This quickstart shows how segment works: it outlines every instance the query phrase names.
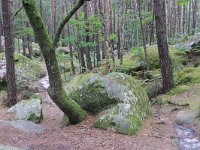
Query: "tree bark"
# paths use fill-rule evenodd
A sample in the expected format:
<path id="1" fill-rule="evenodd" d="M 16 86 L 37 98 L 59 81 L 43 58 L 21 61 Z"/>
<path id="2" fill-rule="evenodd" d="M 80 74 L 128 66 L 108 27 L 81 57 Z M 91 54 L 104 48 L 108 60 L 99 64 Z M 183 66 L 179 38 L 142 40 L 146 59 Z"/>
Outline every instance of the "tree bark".
<path id="1" fill-rule="evenodd" d="M 3 45 L 1 36 L 3 36 L 2 32 L 3 34 L 3 31 L 2 20 L 0 16 L 0 52 L 3 52 Z M 0 14 L 1 16 L 1 12 Z"/>
<path id="2" fill-rule="evenodd" d="M 194 0 L 193 2 L 193 6 L 192 4 L 193 8 L 192 11 L 193 9 L 192 18 L 192 34 L 194 35 L 195 34 L 197 21 L 195 20 L 198 20 L 197 12 L 198 10 L 198 4 L 197 0 Z"/>
<path id="3" fill-rule="evenodd" d="M 73 59 L 73 53 L 72 44 L 70 41 L 69 43 L 70 57 L 71 68 L 72 70 L 73 75 L 75 75 L 75 69 Z M 69 23 L 67 26 L 67 32 L 69 39 L 71 36 Z M 65 1 L 66 13 L 68 13 L 68 8 L 67 1 Z"/>
<path id="4" fill-rule="evenodd" d="M 87 26 L 85 30 L 86 35 L 87 34 L 85 38 L 86 43 L 89 43 L 90 41 L 89 31 L 90 33 L 89 29 L 88 16 L 88 4 L 86 3 L 85 2 L 84 7 L 83 9 L 85 14 L 83 15 L 85 15 L 84 18 L 86 22 L 86 26 Z M 92 65 L 90 53 L 90 46 L 86 46 L 88 47 L 85 47 L 86 60 L 87 66 L 87 68 L 90 72 L 92 69 Z"/>
<path id="5" fill-rule="evenodd" d="M 148 71 L 149 70 L 148 59 L 147 52 L 147 48 L 146 43 L 147 45 L 146 34 L 146 29 L 145 31 L 146 27 L 145 26 L 147 25 L 143 25 L 143 21 L 141 11 L 141 7 L 140 0 L 137 0 L 138 7 L 138 11 L 139 15 L 141 28 L 143 39 L 143 44 L 145 56 L 145 62 L 144 60 L 145 67 Z"/>
<path id="6" fill-rule="evenodd" d="M 56 104 L 68 117 L 70 122 L 73 124 L 79 123 L 81 121 L 85 118 L 85 111 L 81 109 L 81 107 L 73 100 L 69 97 L 68 97 L 66 93 L 62 87 L 62 82 L 59 70 L 57 59 L 56 60 L 55 46 L 57 43 L 56 41 L 53 45 L 53 42 L 48 34 L 44 24 L 38 12 L 35 0 L 22 0 L 26 13 L 33 28 L 35 35 L 37 38 L 44 57 L 49 77 L 50 85 L 48 89 L 48 92 L 51 98 Z M 64 20 L 59 27 L 59 31 L 57 31 L 57 33 L 62 31 L 63 28 L 60 26 L 64 26 L 68 22 L 71 17 L 69 17 L 69 15 L 73 15 L 75 11 L 74 12 L 70 11 L 70 12 L 66 17 L 66 18 L 70 18 L 63 24 Z M 84 1 L 85 0 L 79 0 L 79 1 L 76 6 L 77 10 L 83 5 Z M 60 34 L 56 35 L 56 36 L 60 37 Z"/>
<path id="7" fill-rule="evenodd" d="M 169 54 L 167 38 L 166 27 L 166 21 L 165 4 L 165 0 L 154 0 L 154 9 L 156 26 L 157 38 L 157 42 L 159 54 L 161 70 L 163 83 L 163 92 L 165 93 L 169 91 L 173 86 L 173 76 L 171 60 Z"/>
<path id="8" fill-rule="evenodd" d="M 16 93 L 17 93 L 15 77 L 15 72 L 14 55 L 14 42 L 13 27 L 12 10 L 12 1 L 10 0 L 2 0 L 2 4 L 3 20 L 3 24 L 5 36 L 5 45 L 6 49 L 5 52 L 6 60 L 6 64 L 7 76 L 6 74 L 7 80 L 7 101 L 6 103 L 10 106 L 16 104 L 17 100 L 17 98 Z"/>

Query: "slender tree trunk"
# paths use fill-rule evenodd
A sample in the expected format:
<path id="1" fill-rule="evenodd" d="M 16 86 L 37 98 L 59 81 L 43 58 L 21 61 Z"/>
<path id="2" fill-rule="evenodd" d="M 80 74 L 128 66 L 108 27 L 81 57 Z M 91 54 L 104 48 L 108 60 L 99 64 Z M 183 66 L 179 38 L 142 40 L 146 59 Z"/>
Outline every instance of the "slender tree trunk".
<path id="1" fill-rule="evenodd" d="M 145 26 L 147 25 L 143 25 L 143 21 L 141 11 L 141 5 L 140 0 L 137 0 L 138 5 L 138 9 L 140 21 L 141 28 L 143 39 L 143 44 L 145 56 L 145 63 L 144 61 L 145 67 L 148 71 L 149 69 L 148 60 L 147 49 L 147 45 L 146 47 L 147 44 L 146 39 L 146 35 Z"/>
<path id="2" fill-rule="evenodd" d="M 97 31 L 97 34 L 95 36 L 95 40 L 97 44 L 96 47 L 96 56 L 97 66 L 98 68 L 101 64 L 101 59 L 100 46 L 99 35 L 99 31 Z M 100 4 L 99 0 L 94 0 L 95 9 L 93 10 L 95 10 L 95 14 L 98 15 L 99 18 L 98 12 L 99 10 L 98 11 L 99 6 L 99 2 Z"/>
<path id="3" fill-rule="evenodd" d="M 56 4 L 56 0 L 51 0 L 51 20 L 52 20 L 51 24 L 52 38 L 53 40 L 54 37 L 53 36 L 55 35 L 56 31 L 56 11 L 57 7 Z"/>
<path id="4" fill-rule="evenodd" d="M 106 46 L 106 44 L 108 41 L 108 26 L 107 11 L 107 0 L 102 0 L 103 2 L 103 11 L 104 17 L 103 15 L 104 21 L 104 46 L 102 54 L 102 58 L 108 60 L 109 58 L 109 52 Z"/>
<path id="5" fill-rule="evenodd" d="M 26 13 L 33 28 L 35 35 L 37 38 L 44 57 L 49 77 L 50 85 L 48 89 L 48 92 L 51 98 L 62 111 L 68 116 L 69 120 L 72 124 L 75 124 L 81 121 L 85 118 L 85 113 L 77 103 L 69 97 L 67 95 L 62 86 L 62 82 L 56 57 L 55 47 L 57 43 L 58 40 L 59 42 L 59 37 L 64 26 L 69 20 L 76 11 L 82 6 L 84 2 L 83 0 L 79 0 L 79 1 L 76 6 L 75 6 L 61 23 L 58 29 L 55 37 L 54 42 L 51 40 L 49 35 L 48 34 L 44 24 L 38 12 L 35 0 L 22 0 Z"/>
<path id="6" fill-rule="evenodd" d="M 197 12 L 198 10 L 198 0 L 194 0 L 193 3 L 193 8 L 192 21 L 192 33 L 194 36 L 196 29 L 196 23 L 197 21 L 195 20 L 198 20 Z"/>
<path id="7" fill-rule="evenodd" d="M 22 39 L 23 53 L 24 56 L 26 56 L 26 50 L 27 44 L 27 40 L 25 36 L 23 36 Z"/>
<path id="8" fill-rule="evenodd" d="M 32 59 L 32 40 L 30 36 L 28 34 L 27 38 L 27 42 L 28 52 L 28 58 L 31 59 Z"/>
<path id="9" fill-rule="evenodd" d="M 90 53 L 90 46 L 86 46 L 88 47 L 85 47 L 86 59 L 87 65 L 87 69 L 91 71 L 92 69 L 92 65 Z M 85 2 L 84 6 L 83 10 L 84 8 L 85 18 L 84 16 L 86 23 L 88 20 L 88 3 L 86 3 Z M 87 34 L 85 38 L 86 39 L 86 43 L 89 43 L 90 41 L 89 30 L 90 29 L 85 29 L 85 33 Z M 87 28 L 89 27 L 89 23 L 86 24 Z"/>
<path id="10" fill-rule="evenodd" d="M 15 72 L 14 55 L 14 42 L 13 27 L 12 10 L 12 1 L 10 0 L 2 0 L 2 4 L 3 20 L 3 24 L 5 36 L 5 45 L 6 49 L 5 52 L 6 60 L 6 64 L 7 76 L 6 74 L 7 80 L 7 101 L 6 103 L 10 106 L 14 105 L 17 101 L 17 97 L 16 95 L 17 91 L 16 89 Z"/>
<path id="11" fill-rule="evenodd" d="M 165 4 L 165 0 L 154 0 L 154 9 L 156 25 L 157 38 L 157 42 L 159 54 L 161 70 L 163 83 L 163 92 L 165 93 L 169 91 L 173 86 L 173 76 L 171 60 L 169 54 L 167 38 L 167 34 L 166 29 L 167 31 L 166 25 L 166 21 Z"/>
<path id="12" fill-rule="evenodd" d="M 3 29 L 2 20 L 0 16 L 0 52 L 3 52 L 3 44 L 1 36 L 3 36 Z M 1 17 L 1 12 L 0 15 Z"/>
<path id="13" fill-rule="evenodd" d="M 75 75 L 75 69 L 73 59 L 73 51 L 72 44 L 73 43 L 69 42 L 70 57 L 70 59 L 71 67 L 73 75 Z M 67 24 L 67 34 L 69 38 L 71 37 L 70 28 L 69 24 Z M 66 13 L 68 13 L 68 4 L 66 0 L 64 3 L 65 5 Z"/>
<path id="14" fill-rule="evenodd" d="M 27 57 L 30 59 L 32 59 L 32 39 L 30 35 L 27 35 L 27 40 L 26 44 L 27 42 L 28 53 Z M 27 22 L 27 28 L 29 28 L 29 22 Z"/>
<path id="15" fill-rule="evenodd" d="M 20 53 L 21 48 L 20 43 L 20 39 L 19 38 L 17 39 L 18 43 L 18 53 Z"/>
<path id="16" fill-rule="evenodd" d="M 151 47 L 153 40 L 154 42 L 154 28 L 155 18 L 154 20 L 155 16 L 154 12 L 153 10 L 153 14 L 151 27 L 150 40 L 150 45 Z M 152 2 L 151 1 L 152 5 L 152 10 L 154 6 L 153 5 L 153 0 L 151 0 Z"/>
<path id="17" fill-rule="evenodd" d="M 42 18 L 43 16 L 43 0 L 40 0 L 40 14 Z"/>
<path id="18" fill-rule="evenodd" d="M 3 52 L 4 50 L 3 40 L 2 40 L 1 36 L 3 36 L 3 23 L 2 16 L 2 12 L 0 9 L 0 52 Z M 2 5 L 0 0 L 0 8 L 2 8 Z"/>
<path id="19" fill-rule="evenodd" d="M 187 25 L 188 29 L 188 31 L 187 32 L 189 36 L 191 34 L 190 29 L 191 25 L 190 27 L 191 23 L 191 10 L 192 4 L 192 0 L 190 0 L 189 4 L 188 13 L 188 27 Z"/>

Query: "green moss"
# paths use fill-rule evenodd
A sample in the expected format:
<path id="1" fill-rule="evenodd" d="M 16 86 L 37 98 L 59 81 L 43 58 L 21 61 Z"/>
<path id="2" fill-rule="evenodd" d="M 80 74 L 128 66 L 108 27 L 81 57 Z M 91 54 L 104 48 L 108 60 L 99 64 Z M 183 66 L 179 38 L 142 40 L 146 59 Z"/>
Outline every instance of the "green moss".
<path id="1" fill-rule="evenodd" d="M 174 48 L 174 46 L 169 46 L 169 52 L 172 62 L 174 71 L 178 71 L 181 67 L 182 69 L 182 63 L 185 61 L 187 61 L 186 55 L 187 54 Z M 149 66 L 151 70 L 155 69 L 159 69 L 160 68 L 159 63 L 159 58 L 158 49 L 156 45 L 153 45 L 148 47 L 148 52 L 147 50 L 148 54 Z"/>
<path id="2" fill-rule="evenodd" d="M 60 124 L 61 128 L 65 127 L 65 126 L 69 125 L 70 121 L 69 123 L 69 118 L 65 115 L 64 115 Z"/>
<path id="3" fill-rule="evenodd" d="M 171 96 L 183 93 L 190 90 L 191 87 L 187 85 L 180 85 L 174 88 L 169 92 L 168 91 L 167 95 L 171 95 Z"/>
<path id="4" fill-rule="evenodd" d="M 67 116 L 69 119 L 71 124 L 76 124 L 83 120 L 85 118 L 86 114 L 86 112 L 72 99 L 68 96 L 67 95 L 65 91 L 63 90 L 61 91 L 59 91 L 58 96 L 56 99 L 56 101 L 54 101 L 59 107 Z M 51 97 L 51 90 L 50 92 L 48 88 L 48 92 Z"/>
<path id="5" fill-rule="evenodd" d="M 89 74 L 87 75 L 82 75 L 78 77 L 75 77 L 75 78 L 70 85 L 75 85 L 74 91 L 69 94 L 69 96 L 73 99 L 84 109 L 94 114 L 95 114 L 107 107 L 118 102 L 119 101 L 115 98 L 110 98 L 106 90 L 105 91 L 105 87 L 103 79 L 97 75 L 93 74 Z"/>
<path id="6" fill-rule="evenodd" d="M 42 98 L 40 94 L 39 93 L 35 93 L 29 98 L 32 99 L 38 99 L 42 102 L 43 99 Z"/>
<path id="7" fill-rule="evenodd" d="M 34 114 L 30 114 L 30 116 L 27 120 L 37 123 L 40 123 L 42 119 L 42 118 L 37 116 L 33 113 Z"/>
<path id="8" fill-rule="evenodd" d="M 106 118 L 98 119 L 99 120 L 95 122 L 94 127 L 99 128 L 105 130 L 107 130 L 111 123 L 112 123 L 112 119 L 108 117 L 104 117 Z"/>
<path id="9" fill-rule="evenodd" d="M 178 73 L 175 77 L 175 80 L 176 84 L 180 84 L 193 83 L 199 83 L 200 81 L 200 68 L 186 67 L 188 68 L 185 68 Z"/>
<path id="10" fill-rule="evenodd" d="M 143 64 L 143 62 L 141 57 L 137 52 L 136 54 L 137 50 L 138 49 L 135 49 L 125 55 L 123 58 L 123 69 L 124 73 L 132 75 L 133 73 L 134 75 L 134 72 L 141 70 L 142 70 Z M 118 58 L 116 61 L 116 64 L 117 70 L 120 70 L 120 62 Z"/>

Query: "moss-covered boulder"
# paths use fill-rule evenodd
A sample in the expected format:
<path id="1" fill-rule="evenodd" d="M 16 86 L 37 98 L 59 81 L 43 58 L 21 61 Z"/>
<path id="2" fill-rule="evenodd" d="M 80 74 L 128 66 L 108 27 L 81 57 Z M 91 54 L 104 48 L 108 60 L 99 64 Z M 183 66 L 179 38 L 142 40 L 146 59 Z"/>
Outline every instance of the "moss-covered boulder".
<path id="1" fill-rule="evenodd" d="M 12 114 L 12 118 L 10 119 L 17 120 L 28 120 L 33 122 L 38 123 L 42 120 L 43 116 L 42 115 L 42 110 L 41 99 L 38 98 L 38 99 L 23 100 L 18 103 L 12 107 L 8 110 L 8 113 Z"/>
<path id="2" fill-rule="evenodd" d="M 40 78 L 41 72 L 42 70 L 40 65 L 36 62 L 35 62 L 24 56 L 20 54 L 15 53 L 15 61 L 16 69 L 15 67 L 16 78 L 16 82 L 18 90 L 19 91 L 21 91 L 28 88 L 28 87 L 32 86 L 32 84 L 36 81 L 39 76 Z M 0 59 L 1 61 L 5 61 L 5 53 L 1 53 L 0 55 Z"/>
<path id="3" fill-rule="evenodd" d="M 68 91 L 68 95 L 78 103 L 81 107 L 90 112 L 94 114 L 98 114 L 95 124 L 96 127 L 121 133 L 129 135 L 135 134 L 142 122 L 150 113 L 149 110 L 149 100 L 147 95 L 145 91 L 132 77 L 125 74 L 119 73 L 112 73 L 103 77 L 97 74 L 91 74 L 81 75 L 74 78 L 69 84 L 66 88 L 66 91 Z"/>

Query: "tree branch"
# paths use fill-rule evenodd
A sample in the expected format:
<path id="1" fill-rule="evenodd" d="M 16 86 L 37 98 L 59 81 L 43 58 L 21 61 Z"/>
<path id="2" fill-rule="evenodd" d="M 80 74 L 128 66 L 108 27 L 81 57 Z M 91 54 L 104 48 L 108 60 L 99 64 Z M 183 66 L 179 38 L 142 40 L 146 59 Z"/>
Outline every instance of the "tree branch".
<path id="1" fill-rule="evenodd" d="M 70 19 L 74 14 L 74 13 L 85 3 L 83 2 L 87 0 L 79 0 L 78 2 L 74 7 L 69 13 L 62 21 L 60 24 L 58 29 L 57 30 L 53 43 L 54 49 L 56 47 L 58 42 L 59 42 L 61 33 L 65 25 Z"/>
<path id="2" fill-rule="evenodd" d="M 14 16 L 17 16 L 19 12 L 23 9 L 23 5 L 15 14 Z"/>

